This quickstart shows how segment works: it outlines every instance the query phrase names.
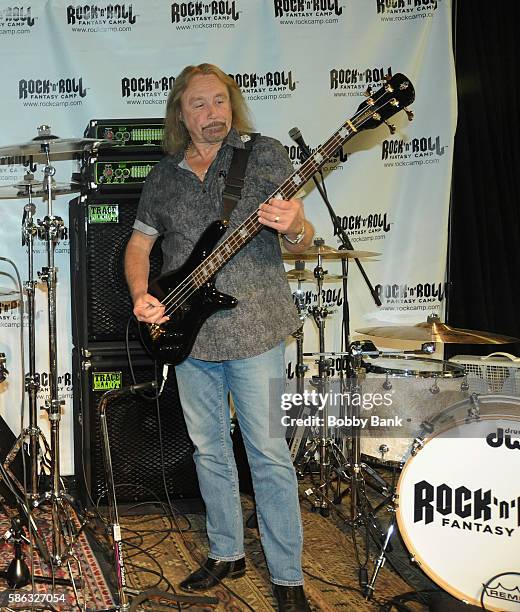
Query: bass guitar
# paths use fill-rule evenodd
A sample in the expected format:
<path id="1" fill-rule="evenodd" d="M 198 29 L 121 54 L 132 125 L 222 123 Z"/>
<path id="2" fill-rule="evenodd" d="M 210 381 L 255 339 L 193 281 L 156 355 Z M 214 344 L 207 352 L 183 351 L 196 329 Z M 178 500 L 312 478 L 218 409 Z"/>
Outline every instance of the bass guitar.
<path id="1" fill-rule="evenodd" d="M 215 221 L 207 227 L 187 260 L 180 268 L 159 277 L 150 283 L 149 292 L 160 300 L 165 306 L 165 315 L 170 317 L 169 321 L 160 324 L 138 323 L 142 342 L 153 357 L 159 362 L 175 365 L 183 361 L 190 353 L 198 333 L 205 320 L 219 310 L 233 308 L 238 303 L 235 298 L 218 291 L 215 286 L 215 275 L 236 253 L 265 227 L 258 221 L 256 212 L 251 215 L 216 247 L 228 227 L 227 221 Z M 306 160 L 266 201 L 272 198 L 291 199 L 312 176 L 349 140 L 362 131 L 377 127 L 401 110 L 405 109 L 410 120 L 413 114 L 405 107 L 413 102 L 415 95 L 413 86 L 408 78 L 402 74 L 395 74 L 375 93 L 367 92 L 368 97 L 358 108 L 355 114 L 341 125 L 339 129 Z"/>

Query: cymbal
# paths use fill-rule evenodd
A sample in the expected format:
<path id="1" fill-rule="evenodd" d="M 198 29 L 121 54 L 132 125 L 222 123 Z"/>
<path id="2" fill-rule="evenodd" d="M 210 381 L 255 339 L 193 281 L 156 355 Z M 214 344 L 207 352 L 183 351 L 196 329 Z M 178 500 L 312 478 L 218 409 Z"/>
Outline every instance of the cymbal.
<path id="1" fill-rule="evenodd" d="M 337 250 L 326 245 L 313 245 L 305 251 L 300 253 L 284 252 L 283 255 L 283 259 L 288 260 L 295 260 L 316 259 L 320 254 L 323 259 L 349 259 L 369 257 L 380 255 L 378 252 L 351 250 Z"/>
<path id="2" fill-rule="evenodd" d="M 0 286 L 0 301 L 6 301 L 2 298 L 7 297 L 9 297 L 15 295 L 19 296 L 19 291 L 16 289 L 9 288 Z"/>
<path id="3" fill-rule="evenodd" d="M 35 161 L 46 161 L 46 156 L 44 153 L 44 147 L 48 145 L 50 158 L 54 159 L 59 156 L 62 159 L 70 159 L 75 154 L 88 150 L 96 149 L 102 144 L 110 144 L 110 140 L 102 139 L 83 138 L 81 139 L 65 139 L 48 137 L 50 138 L 35 139 L 25 143 L 11 145 L 0 147 L 0 157 L 33 157 Z"/>
<path id="4" fill-rule="evenodd" d="M 382 326 L 363 328 L 356 331 L 357 333 L 384 338 L 389 338 L 422 342 L 431 342 L 465 344 L 504 344 L 520 342 L 520 339 L 490 332 L 455 328 L 442 323 L 437 316 L 433 315 L 425 322 L 410 326 Z"/>
<path id="5" fill-rule="evenodd" d="M 295 268 L 285 272 L 288 280 L 304 282 L 316 282 L 316 278 L 312 272 L 308 270 L 300 270 Z M 335 280 L 339 280 L 344 277 L 341 275 L 325 274 L 323 280 L 324 282 L 329 281 Z"/>
<path id="6" fill-rule="evenodd" d="M 26 178 L 21 181 L 12 185 L 0 186 L 0 199 L 8 199 L 27 198 L 30 192 L 34 198 L 35 197 L 47 196 L 48 192 L 44 187 L 44 183 L 30 178 Z M 80 183 L 59 183 L 52 181 L 52 191 L 53 195 L 57 195 L 68 194 L 80 191 L 81 187 Z"/>

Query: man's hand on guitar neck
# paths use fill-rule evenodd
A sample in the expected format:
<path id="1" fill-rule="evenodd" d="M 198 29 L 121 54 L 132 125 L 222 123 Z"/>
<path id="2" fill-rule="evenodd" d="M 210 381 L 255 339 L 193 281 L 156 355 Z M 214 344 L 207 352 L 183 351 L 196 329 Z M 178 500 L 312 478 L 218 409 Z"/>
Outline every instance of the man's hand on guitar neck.
<path id="1" fill-rule="evenodd" d="M 268 203 L 264 203 L 259 206 L 258 213 L 258 219 L 261 223 L 278 231 L 280 235 L 288 238 L 284 242 L 284 248 L 291 252 L 303 252 L 312 242 L 314 229 L 310 223 L 305 219 L 303 206 L 303 202 L 299 199 L 284 200 L 273 198 Z"/>

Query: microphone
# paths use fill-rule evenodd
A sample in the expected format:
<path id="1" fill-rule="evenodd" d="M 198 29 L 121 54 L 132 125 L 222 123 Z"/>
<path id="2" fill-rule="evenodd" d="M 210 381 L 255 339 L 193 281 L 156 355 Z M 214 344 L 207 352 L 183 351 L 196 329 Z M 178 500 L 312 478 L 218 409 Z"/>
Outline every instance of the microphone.
<path id="1" fill-rule="evenodd" d="M 134 385 L 130 385 L 127 389 L 131 392 L 129 393 L 135 394 L 139 392 L 151 389 L 156 389 L 157 385 L 155 381 L 149 381 L 151 382 L 139 383 Z"/>
<path id="2" fill-rule="evenodd" d="M 306 144 L 300 131 L 296 126 L 289 131 L 289 135 L 292 140 L 298 144 L 301 150 L 304 154 L 307 159 L 312 154 L 309 148 Z"/>

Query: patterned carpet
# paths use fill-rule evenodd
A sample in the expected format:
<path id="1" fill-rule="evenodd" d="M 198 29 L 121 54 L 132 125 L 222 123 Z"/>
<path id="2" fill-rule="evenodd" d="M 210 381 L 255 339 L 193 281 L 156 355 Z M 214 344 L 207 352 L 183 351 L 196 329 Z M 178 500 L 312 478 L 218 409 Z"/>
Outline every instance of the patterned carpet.
<path id="1" fill-rule="evenodd" d="M 310 511 L 310 504 L 303 499 L 301 506 L 304 529 L 304 546 L 303 565 L 306 576 L 306 590 L 312 609 L 325 611 L 340 610 L 361 612 L 378 610 L 383 602 L 414 590 L 392 570 L 388 563 L 383 567 L 376 582 L 374 598 L 368 602 L 361 595 L 357 580 L 358 568 L 351 535 L 343 522 L 334 512 L 327 518 Z M 184 518 L 175 526 L 168 517 L 157 515 L 125 516 L 121 519 L 124 540 L 128 541 L 126 560 L 127 578 L 131 587 L 139 591 L 154 587 L 166 590 L 178 584 L 185 576 L 198 567 L 197 561 L 205 558 L 207 547 L 203 514 L 189 514 L 189 526 Z M 269 578 L 257 530 L 246 526 L 245 533 L 247 572 L 243 578 L 228 581 L 207 593 L 218 598 L 217 606 L 191 604 L 188 609 L 198 612 L 211 610 L 235 612 L 245 610 L 257 612 L 271 612 L 276 605 L 271 593 Z M 243 496 L 244 518 L 251 516 L 253 506 L 249 498 Z M 171 609 L 155 603 L 141 605 L 140 609 L 157 611 Z M 428 610 L 424 604 L 407 603 L 409 611 Z M 359 554 L 363 559 L 365 551 L 362 538 L 358 537 Z M 373 570 L 373 550 L 368 565 L 369 577 Z"/>
<path id="2" fill-rule="evenodd" d="M 83 532 L 76 538 L 80 524 L 76 515 L 68 509 L 70 521 L 64 521 L 74 539 L 67 539 L 71 547 L 64 543 L 63 552 L 68 551 L 70 555 L 55 571 L 54 578 L 72 580 L 76 588 L 76 594 L 72 586 L 46 584 L 38 582 L 38 577 L 44 576 L 52 579 L 52 570 L 50 565 L 44 561 L 43 554 L 53 550 L 52 545 L 50 511 L 45 503 L 31 513 L 41 542 L 39 548 L 34 544 L 31 555 L 31 546 L 23 541 L 20 545 L 23 558 L 22 562 L 35 578 L 34 592 L 31 583 L 22 588 L 14 589 L 9 588 L 9 582 L 13 583 L 13 571 L 17 566 L 15 559 L 15 542 L 6 538 L 12 530 L 12 519 L 19 515 L 8 507 L 1 508 L 0 519 L 0 534 L 3 538 L 0 542 L 0 570 L 6 571 L 11 567 L 10 581 L 4 576 L 0 578 L 0 610 L 4 612 L 11 610 L 50 610 L 62 612 L 78 609 L 91 611 L 104 609 L 113 605 L 111 594 L 103 573 Z"/>

